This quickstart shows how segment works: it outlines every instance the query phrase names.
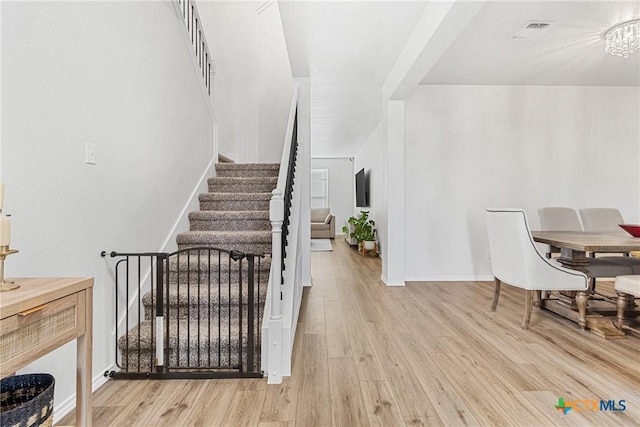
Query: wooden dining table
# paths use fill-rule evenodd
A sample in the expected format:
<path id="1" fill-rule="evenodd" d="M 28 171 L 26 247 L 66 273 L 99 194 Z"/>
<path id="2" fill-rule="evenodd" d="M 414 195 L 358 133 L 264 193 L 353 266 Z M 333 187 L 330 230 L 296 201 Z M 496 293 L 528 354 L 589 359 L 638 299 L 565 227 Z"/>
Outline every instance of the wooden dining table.
<path id="1" fill-rule="evenodd" d="M 624 253 L 640 250 L 640 239 L 629 235 L 610 233 L 567 231 L 532 231 L 534 241 L 551 245 L 560 248 L 561 252 L 558 261 L 565 267 L 585 272 L 589 262 L 588 253 Z M 615 315 L 615 306 L 608 309 L 605 303 L 604 307 L 589 306 L 589 302 L 593 297 L 589 290 L 562 293 L 563 298 L 551 300 L 547 299 L 540 302 L 542 307 L 577 322 L 582 329 L 588 329 L 597 335 L 610 339 L 625 337 L 624 333 L 615 327 L 607 315 Z M 631 315 L 640 315 L 635 305 L 632 297 L 630 296 L 627 311 Z"/>

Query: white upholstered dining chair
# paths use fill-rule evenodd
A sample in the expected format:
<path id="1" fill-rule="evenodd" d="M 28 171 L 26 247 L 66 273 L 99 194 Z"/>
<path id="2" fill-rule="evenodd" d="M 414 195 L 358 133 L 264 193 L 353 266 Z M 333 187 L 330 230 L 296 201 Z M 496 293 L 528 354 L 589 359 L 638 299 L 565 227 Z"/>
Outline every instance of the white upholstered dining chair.
<path id="1" fill-rule="evenodd" d="M 580 213 L 584 231 L 591 232 L 604 232 L 625 235 L 629 235 L 618 225 L 624 223 L 623 215 L 615 208 L 581 208 Z"/>
<path id="2" fill-rule="evenodd" d="M 604 232 L 629 236 L 629 234 L 618 225 L 624 223 L 624 218 L 618 209 L 614 208 L 584 208 L 580 210 L 580 215 L 582 220 L 584 231 L 593 232 Z M 640 258 L 636 257 L 629 257 L 627 252 L 624 257 L 615 256 L 615 257 L 608 256 L 607 258 L 614 261 L 619 264 L 631 267 L 632 273 L 627 273 L 636 275 L 640 274 Z"/>
<path id="3" fill-rule="evenodd" d="M 593 257 L 588 259 L 588 265 L 585 267 L 587 275 L 591 278 L 591 291 L 595 293 L 596 282 L 596 278 L 608 278 L 615 277 L 619 275 L 627 275 L 632 274 L 636 271 L 633 267 L 634 264 L 640 267 L 640 260 L 630 260 L 626 258 L 618 256 L 607 256 L 597 258 Z M 583 231 L 583 229 L 575 209 L 566 207 L 547 207 L 538 209 L 538 213 L 541 226 L 541 231 Z M 596 227 L 597 219 L 588 215 L 587 219 L 591 227 Z M 548 257 L 553 253 L 558 253 L 561 249 L 551 247 Z M 611 219 L 612 215 L 605 215 L 607 217 Z M 598 207 L 597 211 L 602 210 Z"/>
<path id="4" fill-rule="evenodd" d="M 541 231 L 582 231 L 582 227 L 575 209 L 566 207 L 546 207 L 538 209 L 538 214 L 540 222 Z M 549 245 L 549 251 L 547 254 L 547 258 L 551 258 L 553 253 L 554 254 L 560 253 L 560 248 Z"/>
<path id="5" fill-rule="evenodd" d="M 486 218 L 493 274 L 495 279 L 495 289 L 491 310 L 495 311 L 499 298 L 502 282 L 526 290 L 525 307 L 522 328 L 528 330 L 533 304 L 534 292 L 556 290 L 569 291 L 586 291 L 588 287 L 588 280 L 586 275 L 581 272 L 565 268 L 555 261 L 548 259 L 539 252 L 531 235 L 525 212 L 521 209 L 487 209 Z"/>
<path id="6" fill-rule="evenodd" d="M 540 221 L 541 231 L 583 231 L 582 227 L 575 209 L 566 207 L 546 207 L 538 209 L 538 213 Z"/>

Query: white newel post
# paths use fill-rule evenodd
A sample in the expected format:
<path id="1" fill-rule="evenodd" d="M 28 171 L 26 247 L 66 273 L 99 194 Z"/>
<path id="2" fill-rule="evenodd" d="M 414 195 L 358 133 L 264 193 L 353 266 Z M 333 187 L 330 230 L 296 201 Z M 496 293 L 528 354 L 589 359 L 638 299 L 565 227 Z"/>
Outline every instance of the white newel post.
<path id="1" fill-rule="evenodd" d="M 282 227 L 284 219 L 284 204 L 282 192 L 276 188 L 272 193 L 272 197 L 270 201 L 270 219 L 272 226 L 272 256 L 271 279 L 271 309 L 269 321 L 268 335 L 269 337 L 268 342 L 267 375 L 269 384 L 280 384 L 282 380 L 283 354 L 282 327 L 281 293 L 282 255 L 281 251 L 282 233 Z"/>

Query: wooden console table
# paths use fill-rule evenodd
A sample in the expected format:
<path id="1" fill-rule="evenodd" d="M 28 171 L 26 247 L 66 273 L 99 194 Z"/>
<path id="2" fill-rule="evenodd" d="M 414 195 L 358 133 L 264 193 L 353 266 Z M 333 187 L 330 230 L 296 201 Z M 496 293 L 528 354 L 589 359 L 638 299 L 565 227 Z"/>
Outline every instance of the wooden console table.
<path id="1" fill-rule="evenodd" d="M 5 377 L 72 340 L 77 338 L 76 413 L 76 426 L 91 426 L 92 420 L 91 388 L 92 382 L 92 296 L 93 278 L 23 278 L 14 280 L 21 288 L 0 293 L 0 376 Z"/>

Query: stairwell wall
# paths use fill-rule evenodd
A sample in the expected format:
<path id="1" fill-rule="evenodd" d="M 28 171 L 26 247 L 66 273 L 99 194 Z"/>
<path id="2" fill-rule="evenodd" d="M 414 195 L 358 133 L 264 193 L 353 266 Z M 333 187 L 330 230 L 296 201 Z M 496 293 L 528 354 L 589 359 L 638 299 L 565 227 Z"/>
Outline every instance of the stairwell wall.
<path id="1" fill-rule="evenodd" d="M 213 139 L 214 119 L 200 88 L 180 22 L 170 2 L 2 2 L 2 144 L 0 153 L 1 177 L 6 186 L 4 211 L 12 215 L 12 247 L 21 251 L 6 262 L 7 277 L 44 276 L 84 276 L 95 277 L 93 365 L 94 387 L 102 383 L 104 370 L 113 368 L 115 352 L 112 261 L 100 257 L 100 251 L 162 251 L 175 249 L 174 233 L 188 229 L 187 212 L 198 209 L 197 193 L 206 192 L 206 177 L 212 176 L 215 150 Z M 24 372 L 48 371 L 56 377 L 55 418 L 59 419 L 74 404 L 75 378 L 75 345 L 69 344 L 26 368 Z M 96 165 L 85 164 L 85 143 L 96 145 Z"/>
<path id="2" fill-rule="evenodd" d="M 219 123 L 220 153 L 238 162 L 269 162 L 276 163 L 280 161 L 286 131 L 290 102 L 293 91 L 293 80 L 277 1 L 258 13 L 257 9 L 263 1 L 214 1 L 197 3 L 211 52 L 216 62 L 216 75 L 214 84 L 216 103 L 216 113 Z"/>

